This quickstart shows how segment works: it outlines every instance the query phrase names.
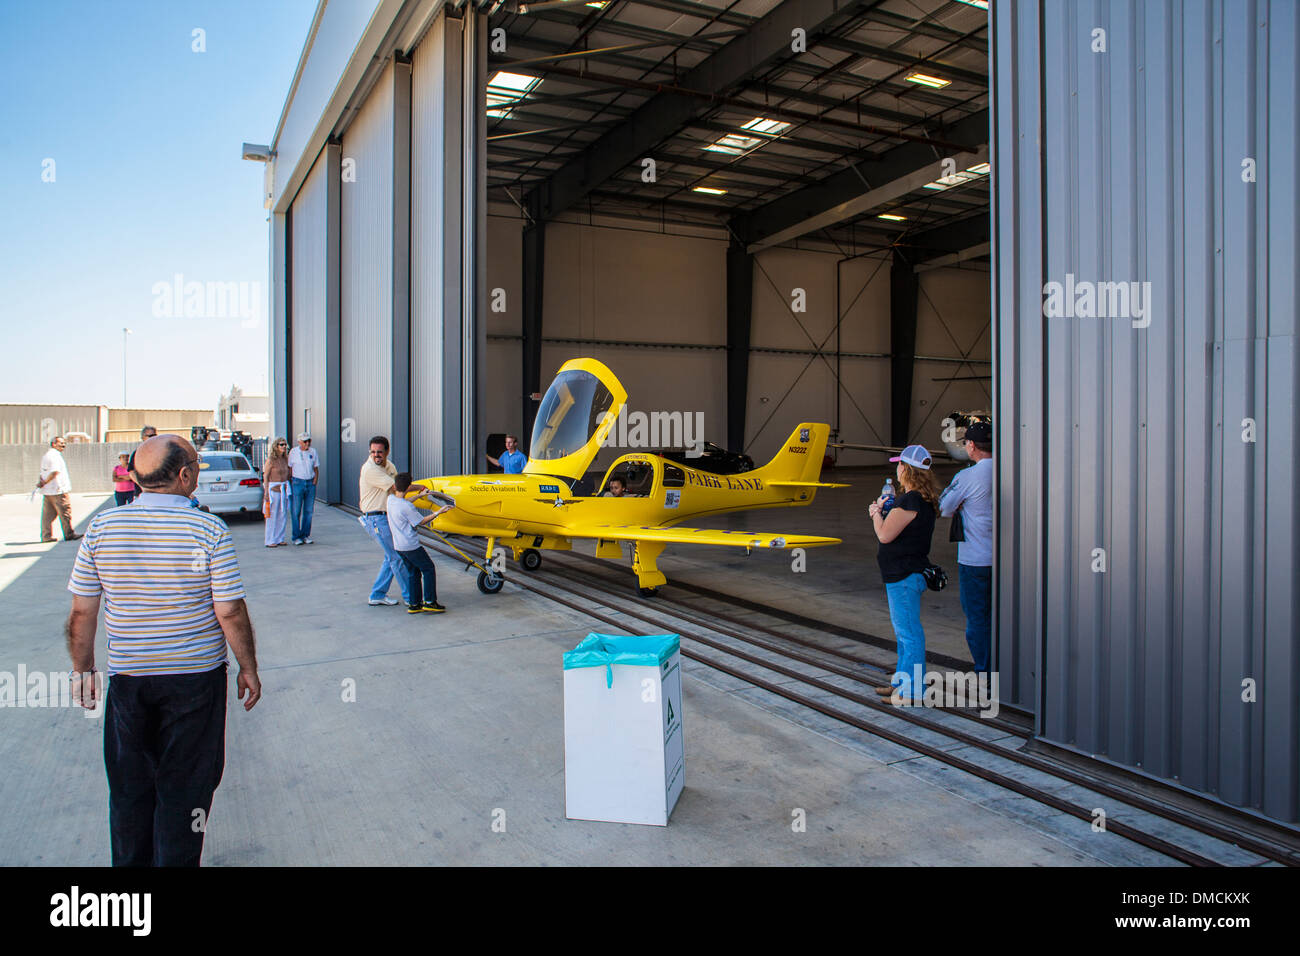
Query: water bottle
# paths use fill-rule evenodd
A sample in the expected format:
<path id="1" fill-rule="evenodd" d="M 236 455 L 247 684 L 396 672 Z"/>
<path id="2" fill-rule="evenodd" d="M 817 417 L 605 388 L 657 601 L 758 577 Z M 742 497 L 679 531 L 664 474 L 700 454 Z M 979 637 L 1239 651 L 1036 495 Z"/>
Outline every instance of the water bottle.
<path id="1" fill-rule="evenodd" d="M 882 515 L 887 515 L 894 503 L 895 497 L 895 493 L 891 478 L 887 478 L 881 492 L 881 496 L 884 500 L 882 504 Z"/>

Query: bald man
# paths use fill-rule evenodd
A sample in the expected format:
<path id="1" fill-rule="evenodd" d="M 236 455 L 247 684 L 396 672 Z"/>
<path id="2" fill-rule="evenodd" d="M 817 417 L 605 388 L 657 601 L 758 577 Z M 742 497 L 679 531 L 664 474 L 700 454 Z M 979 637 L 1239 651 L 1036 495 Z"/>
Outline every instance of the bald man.
<path id="1" fill-rule="evenodd" d="M 68 588 L 74 596 L 66 628 L 74 699 L 91 710 L 99 706 L 103 687 L 95 667 L 95 631 L 101 597 L 105 605 L 108 686 L 105 705 L 104 756 L 110 791 L 110 832 L 113 866 L 198 866 L 202 852 L 204 827 L 194 826 L 199 809 L 205 821 L 224 768 L 224 741 L 227 695 L 227 643 L 239 662 L 238 696 L 249 711 L 261 697 L 254 638 L 231 536 L 222 519 L 190 507 L 190 497 L 197 486 L 199 458 L 191 443 L 177 436 L 163 435 L 147 439 L 135 453 L 135 475 L 144 490 L 131 507 L 102 512 L 92 520 L 81 543 Z"/>

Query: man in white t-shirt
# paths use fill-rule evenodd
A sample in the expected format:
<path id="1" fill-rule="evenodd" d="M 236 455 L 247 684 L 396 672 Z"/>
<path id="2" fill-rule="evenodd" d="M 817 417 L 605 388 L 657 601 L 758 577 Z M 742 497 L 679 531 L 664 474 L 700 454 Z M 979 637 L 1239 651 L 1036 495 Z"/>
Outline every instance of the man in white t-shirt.
<path id="1" fill-rule="evenodd" d="M 41 542 L 46 543 L 55 541 L 52 526 L 55 515 L 60 519 L 63 539 L 67 541 L 80 539 L 81 535 L 75 533 L 72 522 L 70 498 L 71 486 L 67 465 L 62 453 L 66 446 L 63 436 L 56 436 L 50 443 L 50 448 L 43 457 L 40 466 L 40 477 L 36 486 L 43 496 L 41 524 Z"/>
<path id="2" fill-rule="evenodd" d="M 312 544 L 311 529 L 319 470 L 319 458 L 315 449 L 311 447 L 311 435 L 304 431 L 297 436 L 298 445 L 288 453 L 288 462 L 291 469 L 291 505 L 290 512 L 292 541 L 295 545 Z"/>
<path id="3" fill-rule="evenodd" d="M 387 518 L 394 549 L 406 566 L 411 577 L 411 594 L 408 603 L 408 613 L 432 612 L 441 613 L 446 609 L 437 602 L 435 565 L 420 543 L 417 532 L 418 528 L 451 509 L 449 504 L 434 512 L 422 513 L 406 496 L 412 482 L 411 473 L 403 472 L 394 475 L 394 488 L 397 493 L 389 496 L 386 502 Z M 429 497 L 428 489 L 424 489 L 414 497 Z"/>

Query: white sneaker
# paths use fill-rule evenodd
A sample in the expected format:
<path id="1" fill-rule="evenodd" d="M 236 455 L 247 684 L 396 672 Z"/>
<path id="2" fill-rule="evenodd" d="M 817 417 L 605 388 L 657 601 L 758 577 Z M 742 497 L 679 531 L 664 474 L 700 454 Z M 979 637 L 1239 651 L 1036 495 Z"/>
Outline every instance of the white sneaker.
<path id="1" fill-rule="evenodd" d="M 382 605 L 389 606 L 394 606 L 399 603 L 397 600 L 386 596 L 379 600 L 369 600 L 369 606 L 378 606 Z"/>
<path id="2" fill-rule="evenodd" d="M 301 543 L 306 544 L 312 544 L 314 540 L 310 537 L 306 537 Z"/>
<path id="3" fill-rule="evenodd" d="M 304 544 L 303 540 L 299 539 L 294 539 L 292 543 L 296 546 L 300 546 Z"/>

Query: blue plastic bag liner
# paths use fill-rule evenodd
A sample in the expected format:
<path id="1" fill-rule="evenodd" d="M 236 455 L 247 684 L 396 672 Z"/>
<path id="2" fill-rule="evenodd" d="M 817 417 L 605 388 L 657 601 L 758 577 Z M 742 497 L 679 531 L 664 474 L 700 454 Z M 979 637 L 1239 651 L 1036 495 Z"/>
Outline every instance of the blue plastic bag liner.
<path id="1" fill-rule="evenodd" d="M 679 651 L 680 636 L 675 634 L 643 636 L 603 635 L 592 632 L 573 649 L 563 654 L 565 670 L 587 667 L 606 666 L 607 687 L 612 687 L 612 664 L 658 666 Z"/>

